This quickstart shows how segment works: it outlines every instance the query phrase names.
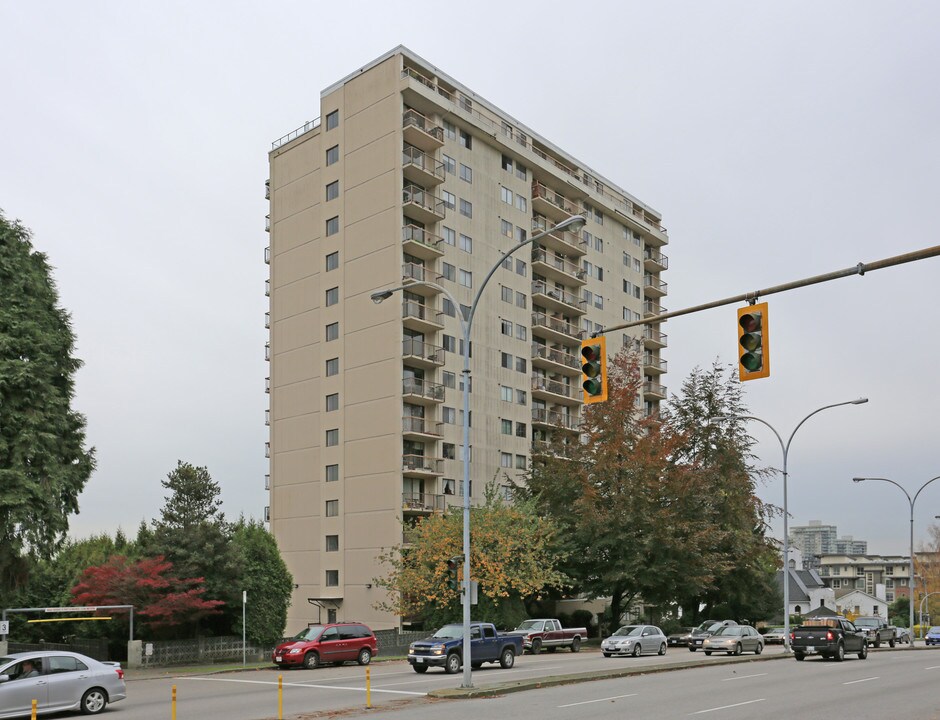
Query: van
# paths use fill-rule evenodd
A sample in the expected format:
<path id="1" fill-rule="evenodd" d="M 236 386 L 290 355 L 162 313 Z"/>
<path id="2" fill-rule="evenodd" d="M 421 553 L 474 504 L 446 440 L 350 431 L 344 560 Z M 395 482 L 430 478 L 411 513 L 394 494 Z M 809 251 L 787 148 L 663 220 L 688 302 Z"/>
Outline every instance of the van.
<path id="1" fill-rule="evenodd" d="M 303 667 L 313 669 L 323 664 L 333 664 L 340 665 L 347 661 L 355 661 L 360 665 L 368 665 L 373 657 L 378 655 L 377 641 L 373 632 L 362 623 L 329 623 L 327 624 L 312 624 L 296 635 L 292 639 L 277 646 L 272 654 L 272 661 L 279 668 Z"/>

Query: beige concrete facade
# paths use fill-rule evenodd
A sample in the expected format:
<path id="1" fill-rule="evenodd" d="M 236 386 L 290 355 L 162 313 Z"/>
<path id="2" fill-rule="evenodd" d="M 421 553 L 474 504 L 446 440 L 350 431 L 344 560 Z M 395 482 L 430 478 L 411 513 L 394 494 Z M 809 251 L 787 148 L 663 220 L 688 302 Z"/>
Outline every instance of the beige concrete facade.
<path id="1" fill-rule="evenodd" d="M 358 620 L 378 629 L 398 627 L 402 620 L 372 608 L 381 597 L 373 580 L 386 572 L 375 556 L 403 542 L 409 523 L 462 501 L 461 312 L 431 287 L 416 285 L 376 306 L 370 293 L 420 280 L 441 284 L 467 309 L 484 278 L 510 247 L 578 212 L 589 218 L 583 232 L 557 232 L 519 251 L 496 270 L 480 300 L 472 327 L 471 500 L 478 503 L 488 480 L 523 473 L 533 455 L 576 439 L 581 403 L 579 345 L 590 331 L 663 311 L 666 236 L 659 214 L 401 46 L 321 92 L 320 117 L 274 143 L 269 158 L 269 324 L 270 526 L 297 584 L 286 630 L 289 634 L 318 619 Z M 666 337 L 658 325 L 608 335 L 609 355 L 628 342 L 644 352 L 645 412 L 655 412 L 664 395 Z"/>

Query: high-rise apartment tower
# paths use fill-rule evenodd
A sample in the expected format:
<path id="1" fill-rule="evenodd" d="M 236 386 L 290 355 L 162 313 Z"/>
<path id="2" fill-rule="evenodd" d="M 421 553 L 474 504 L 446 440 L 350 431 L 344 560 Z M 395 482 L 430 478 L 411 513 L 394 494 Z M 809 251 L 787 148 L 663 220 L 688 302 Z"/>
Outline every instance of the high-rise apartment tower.
<path id="1" fill-rule="evenodd" d="M 487 482 L 526 471 L 533 453 L 548 452 L 565 438 L 576 439 L 582 403 L 579 344 L 591 331 L 663 312 L 666 233 L 658 213 L 404 47 L 398 47 L 321 92 L 320 117 L 273 143 L 268 184 L 269 344 L 269 523 L 297 585 L 289 614 L 288 633 L 315 621 L 356 620 L 380 628 L 398 627 L 401 619 L 373 609 L 380 592 L 372 581 L 385 573 L 375 556 L 406 541 L 409 523 L 462 502 L 462 339 L 457 313 L 466 313 L 481 282 L 511 246 L 578 213 L 588 218 L 580 232 L 555 232 L 520 250 L 498 267 L 481 298 L 471 331 L 471 501 L 480 502 Z M 667 394 L 662 382 L 666 337 L 657 324 L 608 335 L 608 352 L 613 355 L 625 342 L 642 352 L 645 381 L 640 412 L 655 413 Z M 369 297 L 375 291 L 415 283 L 377 306 Z M 455 304 L 420 280 L 442 285 L 456 298 Z"/>

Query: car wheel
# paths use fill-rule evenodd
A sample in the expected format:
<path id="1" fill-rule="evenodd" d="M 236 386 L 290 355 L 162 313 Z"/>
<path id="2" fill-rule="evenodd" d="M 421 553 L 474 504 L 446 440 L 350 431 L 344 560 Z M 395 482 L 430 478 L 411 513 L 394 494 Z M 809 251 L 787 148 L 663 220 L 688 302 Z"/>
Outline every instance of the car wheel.
<path id="1" fill-rule="evenodd" d="M 571 652 L 576 653 L 580 651 L 581 643 L 580 638 L 576 637 L 572 640 L 571 647 Z"/>
<path id="2" fill-rule="evenodd" d="M 755 652 L 756 655 L 760 655 L 762 652 L 763 648 L 763 644 L 759 642 L 756 647 Z"/>
<path id="3" fill-rule="evenodd" d="M 880 648 L 880 643 L 881 645 L 880 639 L 876 639 L 876 640 L 874 644 L 875 649 Z"/>
<path id="4" fill-rule="evenodd" d="M 845 653 L 844 646 L 842 643 L 838 643 L 836 651 L 834 657 L 835 661 L 840 662 L 844 661 Z"/>
<path id="5" fill-rule="evenodd" d="M 690 646 L 689 649 L 690 652 L 696 652 L 696 647 Z"/>
<path id="6" fill-rule="evenodd" d="M 705 650 L 704 653 L 707 656 L 711 656 L 712 652 L 713 651 Z"/>
<path id="7" fill-rule="evenodd" d="M 445 672 L 448 674 L 455 674 L 460 671 L 461 663 L 461 657 L 455 653 L 453 653 L 447 656 L 445 664 Z"/>
<path id="8" fill-rule="evenodd" d="M 510 648 L 506 648 L 502 653 L 500 657 L 500 666 L 504 669 L 508 669 L 512 668 L 514 664 L 515 656 L 514 651 Z"/>
<path id="9" fill-rule="evenodd" d="M 92 688 L 85 692 L 81 700 L 81 710 L 83 714 L 97 714 L 101 712 L 105 709 L 108 700 L 106 692 L 100 688 Z"/>
<path id="10" fill-rule="evenodd" d="M 634 657 L 638 657 L 642 654 L 642 649 L 640 643 L 637 643 L 634 647 L 632 652 L 632 656 Z"/>
<path id="11" fill-rule="evenodd" d="M 540 639 L 536 639 L 532 641 L 531 648 L 531 652 L 534 656 L 540 654 L 542 646 L 542 643 Z"/>
<path id="12" fill-rule="evenodd" d="M 357 663 L 361 666 L 369 665 L 371 661 L 372 657 L 372 651 L 368 648 L 364 648 L 360 650 L 357 659 Z"/>
<path id="13" fill-rule="evenodd" d="M 862 660 L 866 659 L 868 655 L 868 650 L 867 643 L 863 642 L 861 650 L 858 654 L 858 658 Z"/>
<path id="14" fill-rule="evenodd" d="M 738 656 L 742 655 L 743 650 L 741 643 L 737 644 L 734 650 L 734 655 Z"/>
<path id="15" fill-rule="evenodd" d="M 420 674 L 423 674 L 427 672 L 428 668 L 426 665 L 416 665 L 418 664 L 414 665 L 413 666 L 414 671 Z"/>
<path id="16" fill-rule="evenodd" d="M 662 656 L 666 654 L 666 652 L 667 648 L 666 643 L 662 643 L 660 646 L 658 654 Z"/>
<path id="17" fill-rule="evenodd" d="M 305 668 L 310 669 L 316 669 L 319 665 L 319 656 L 314 652 L 308 652 L 304 658 L 303 664 Z"/>
<path id="18" fill-rule="evenodd" d="M 795 655 L 794 656 L 797 661 L 804 661 L 806 656 L 802 653 L 797 652 L 793 654 Z"/>
<path id="19" fill-rule="evenodd" d="M 889 646 L 890 648 L 894 648 L 896 644 L 894 639 L 890 639 L 892 640 L 889 640 Z"/>

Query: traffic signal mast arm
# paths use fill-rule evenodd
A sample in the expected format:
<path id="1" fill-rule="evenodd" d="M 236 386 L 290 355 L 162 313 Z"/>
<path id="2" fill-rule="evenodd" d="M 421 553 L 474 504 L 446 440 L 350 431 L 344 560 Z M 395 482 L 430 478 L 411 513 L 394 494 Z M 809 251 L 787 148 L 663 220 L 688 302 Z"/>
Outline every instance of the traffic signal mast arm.
<path id="1" fill-rule="evenodd" d="M 641 320 L 624 323 L 604 328 L 601 332 L 592 333 L 591 338 L 610 332 L 637 326 L 657 324 L 668 319 L 722 306 L 744 302 L 753 302 L 765 296 L 854 275 L 861 276 L 868 272 L 924 259 L 940 256 L 940 244 L 925 249 L 891 257 L 870 263 L 858 263 L 856 266 L 779 285 L 675 311 L 665 313 Z"/>

